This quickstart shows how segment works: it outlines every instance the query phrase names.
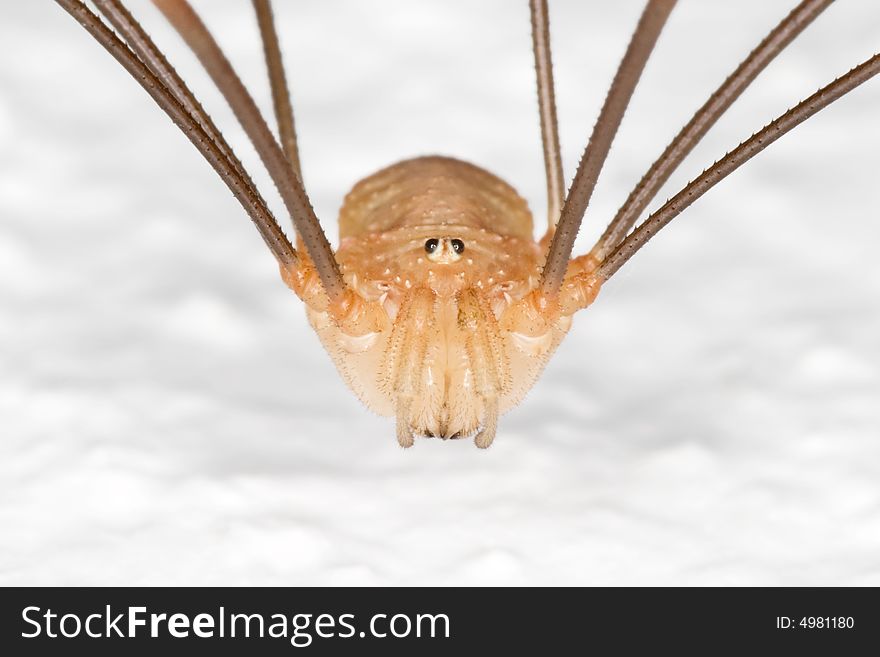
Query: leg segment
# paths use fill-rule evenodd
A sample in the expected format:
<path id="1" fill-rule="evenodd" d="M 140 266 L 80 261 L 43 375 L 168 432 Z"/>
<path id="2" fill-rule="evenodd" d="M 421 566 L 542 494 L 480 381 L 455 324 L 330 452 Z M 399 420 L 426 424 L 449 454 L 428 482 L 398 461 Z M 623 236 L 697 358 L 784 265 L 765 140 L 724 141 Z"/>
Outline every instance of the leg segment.
<path id="1" fill-rule="evenodd" d="M 537 80 L 537 87 L 547 190 L 547 213 L 548 225 L 544 240 L 552 236 L 561 211 L 564 195 L 564 183 L 559 140 L 552 66 L 547 0 L 530 0 L 533 50 Z"/>
<path id="2" fill-rule="evenodd" d="M 546 295 L 553 296 L 559 289 L 565 276 L 575 239 L 599 175 L 632 94 L 662 29 L 675 4 L 675 0 L 649 0 L 615 76 L 565 201 L 556 231 L 551 241 L 541 280 L 541 288 Z"/>
<path id="3" fill-rule="evenodd" d="M 218 129 L 196 98 L 149 36 L 120 0 L 94 0 L 95 5 L 122 38 L 154 75 L 162 81 L 166 88 L 212 139 L 243 178 L 250 181 L 250 177 L 241 165 Z"/>
<path id="4" fill-rule="evenodd" d="M 226 184 L 252 220 L 272 253 L 282 267 L 294 269 L 300 265 L 299 256 L 277 223 L 251 181 L 243 175 L 241 165 L 234 157 L 231 150 L 219 134 L 212 136 L 200 125 L 206 120 L 206 115 L 200 119 L 177 99 L 161 80 L 94 14 L 79 0 L 55 0 L 58 4 L 74 18 L 122 65 L 184 133 Z"/>
<path id="5" fill-rule="evenodd" d="M 667 147 L 636 186 L 591 251 L 592 259 L 598 263 L 609 254 L 624 238 L 662 186 L 713 125 L 771 61 L 825 9 L 831 4 L 832 0 L 804 0 L 776 26 L 712 95 Z"/>
<path id="6" fill-rule="evenodd" d="M 623 241 L 602 263 L 594 274 L 600 283 L 613 276 L 625 262 L 666 225 L 716 184 L 786 133 L 822 109 L 880 72 L 880 54 L 877 54 L 815 93 L 753 135 L 687 185 L 651 216 Z"/>
<path id="7" fill-rule="evenodd" d="M 252 0 L 258 20 L 271 87 L 274 109 L 281 139 L 281 144 L 285 155 L 296 176 L 302 181 L 302 177 L 294 119 L 278 38 L 275 28 L 270 0 Z"/>
<path id="8" fill-rule="evenodd" d="M 208 30 L 186 0 L 153 0 L 197 56 L 227 101 L 257 150 L 276 186 L 331 301 L 339 299 L 346 288 L 333 253 L 299 178 L 294 174 L 283 152 L 268 127 L 254 101 Z"/>

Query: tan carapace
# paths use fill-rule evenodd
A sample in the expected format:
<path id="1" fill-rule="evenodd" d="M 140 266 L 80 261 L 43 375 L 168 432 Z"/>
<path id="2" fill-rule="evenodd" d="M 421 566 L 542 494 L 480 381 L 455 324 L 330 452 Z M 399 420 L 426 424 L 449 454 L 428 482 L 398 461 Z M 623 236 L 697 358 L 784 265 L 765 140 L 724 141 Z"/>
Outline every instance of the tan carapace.
<path id="1" fill-rule="evenodd" d="M 358 297 L 347 302 L 357 308 L 372 307 L 372 313 L 350 312 L 346 321 L 332 317 L 316 276 L 307 277 L 286 275 L 285 280 L 307 303 L 309 319 L 346 383 L 371 410 L 397 418 L 397 437 L 403 447 L 413 444 L 413 434 L 453 439 L 475 434 L 477 446 L 486 447 L 493 441 L 499 414 L 516 405 L 534 383 L 547 360 L 569 328 L 573 311 L 590 303 L 599 289 L 574 266 L 563 288 L 565 312 L 548 313 L 528 297 L 538 286 L 545 250 L 533 237 L 533 220 L 526 203 L 512 187 L 485 170 L 462 161 L 444 157 L 424 157 L 397 163 L 359 182 L 347 196 L 339 215 L 340 243 L 336 256 L 349 289 Z"/>

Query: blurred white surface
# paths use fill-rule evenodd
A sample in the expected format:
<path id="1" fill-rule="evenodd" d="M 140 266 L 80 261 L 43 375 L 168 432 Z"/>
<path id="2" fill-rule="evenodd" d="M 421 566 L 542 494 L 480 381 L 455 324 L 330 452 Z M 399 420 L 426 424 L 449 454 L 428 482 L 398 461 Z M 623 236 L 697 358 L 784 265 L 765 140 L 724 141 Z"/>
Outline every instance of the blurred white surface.
<path id="1" fill-rule="evenodd" d="M 0 25 L 0 387 L 0 584 L 880 584 L 880 190 L 880 80 L 873 80 L 787 136 L 704 197 L 628 264 L 581 316 L 526 403 L 503 418 L 494 448 L 484 453 L 467 441 L 420 440 L 411 451 L 397 448 L 392 420 L 371 416 L 345 388 L 245 215 L 205 162 L 136 84 L 53 2 L 18 3 Z M 332 239 L 341 198 L 356 180 L 395 160 L 440 152 L 470 160 L 508 179 L 530 202 L 539 226 L 544 216 L 544 188 L 526 4 L 518 1 L 275 2 L 292 89 L 307 186 Z M 795 2 L 684 2 L 676 8 L 635 96 L 591 206 L 577 250 L 588 248 L 646 167 L 704 99 Z M 759 126 L 878 49 L 880 13 L 875 2 L 837 2 L 766 71 L 716 126 L 663 192 L 671 193 Z M 565 171 L 570 178 L 642 4 L 550 1 Z M 129 3 L 221 126 L 282 218 L 274 192 L 233 118 L 192 57 L 148 2 Z M 268 114 L 270 97 L 249 2 L 196 3 Z"/>

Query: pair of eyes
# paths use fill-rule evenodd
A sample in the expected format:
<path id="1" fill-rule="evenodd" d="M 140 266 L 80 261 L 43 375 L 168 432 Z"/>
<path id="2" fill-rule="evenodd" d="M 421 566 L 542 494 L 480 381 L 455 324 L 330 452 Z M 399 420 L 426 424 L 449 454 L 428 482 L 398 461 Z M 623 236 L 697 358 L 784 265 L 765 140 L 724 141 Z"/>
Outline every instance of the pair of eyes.
<path id="1" fill-rule="evenodd" d="M 436 238 L 430 238 L 425 243 L 425 251 L 430 254 L 435 252 L 439 246 L 440 240 Z M 458 238 L 450 240 L 452 248 L 456 254 L 461 254 L 465 248 L 464 242 Z"/>

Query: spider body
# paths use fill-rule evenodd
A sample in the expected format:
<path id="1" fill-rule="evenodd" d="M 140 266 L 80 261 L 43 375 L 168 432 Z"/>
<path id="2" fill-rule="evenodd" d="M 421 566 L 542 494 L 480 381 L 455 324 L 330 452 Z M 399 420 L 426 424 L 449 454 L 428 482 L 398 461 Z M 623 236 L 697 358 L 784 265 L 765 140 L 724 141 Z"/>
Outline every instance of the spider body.
<path id="1" fill-rule="evenodd" d="M 517 404 L 534 383 L 548 357 L 570 326 L 570 317 L 561 317 L 540 335 L 526 335 L 502 324 L 507 309 L 538 287 L 543 249 L 533 238 L 533 219 L 525 201 L 507 184 L 479 167 L 449 157 L 425 157 L 400 162 L 359 182 L 347 196 L 339 215 L 340 247 L 336 253 L 346 284 L 365 301 L 378 303 L 388 318 L 383 328 L 363 335 L 347 335 L 324 309 L 309 307 L 308 317 L 343 378 L 364 404 L 377 413 L 398 418 L 398 439 L 402 445 L 412 445 L 412 434 L 453 439 L 478 433 L 478 445 L 487 446 L 493 438 L 498 415 Z"/>

